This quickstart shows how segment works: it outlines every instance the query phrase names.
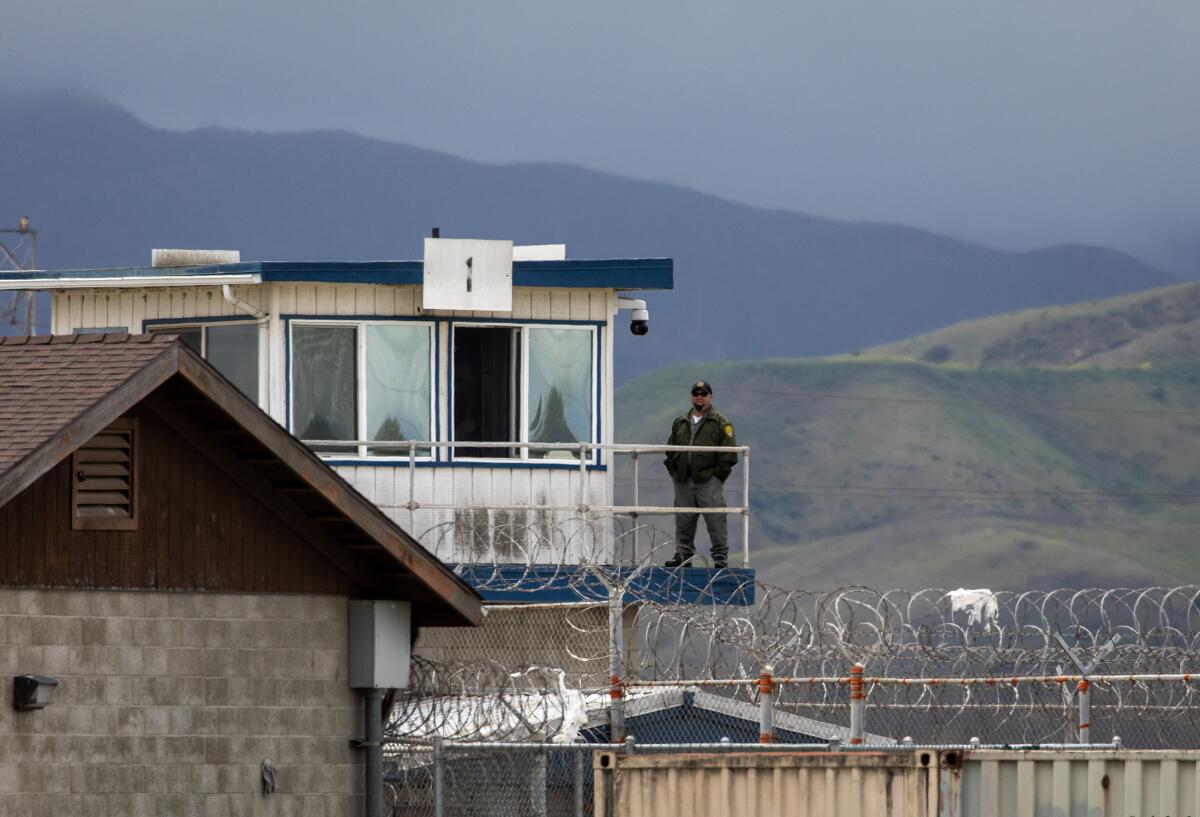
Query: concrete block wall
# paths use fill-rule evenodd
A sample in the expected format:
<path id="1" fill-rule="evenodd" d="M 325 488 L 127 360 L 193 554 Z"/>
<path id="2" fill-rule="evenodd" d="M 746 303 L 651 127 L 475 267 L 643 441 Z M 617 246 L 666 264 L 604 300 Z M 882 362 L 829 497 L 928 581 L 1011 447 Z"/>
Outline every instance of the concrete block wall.
<path id="1" fill-rule="evenodd" d="M 327 596 L 0 589 L 0 676 L 8 686 L 0 703 L 0 814 L 11 817 L 102 815 L 106 817 L 242 817 L 246 815 L 337 817 L 362 814 L 362 758 L 347 742 L 362 733 L 360 699 L 346 684 L 346 599 Z M 47 675 L 59 680 L 54 703 L 43 710 L 16 712 L 11 705 L 11 678 L 19 674 Z M 275 794 L 262 794 L 261 765 L 268 758 L 277 770 Z"/>

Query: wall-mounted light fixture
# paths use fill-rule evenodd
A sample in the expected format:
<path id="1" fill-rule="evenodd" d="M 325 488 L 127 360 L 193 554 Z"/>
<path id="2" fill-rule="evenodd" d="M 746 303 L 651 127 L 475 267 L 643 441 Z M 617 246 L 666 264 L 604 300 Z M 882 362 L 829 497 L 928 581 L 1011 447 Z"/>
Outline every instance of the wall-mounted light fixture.
<path id="1" fill-rule="evenodd" d="M 44 708 L 52 702 L 58 682 L 55 678 L 35 675 L 23 675 L 14 677 L 14 689 L 13 704 L 15 709 L 20 711 Z"/>

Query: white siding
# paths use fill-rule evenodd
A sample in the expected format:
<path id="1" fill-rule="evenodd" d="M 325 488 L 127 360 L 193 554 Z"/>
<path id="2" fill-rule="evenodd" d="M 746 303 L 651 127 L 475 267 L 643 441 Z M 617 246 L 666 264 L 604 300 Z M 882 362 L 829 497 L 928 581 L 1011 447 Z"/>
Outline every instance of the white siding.
<path id="1" fill-rule="evenodd" d="M 580 474 L 574 469 L 471 467 L 418 467 L 415 471 L 415 501 L 420 505 L 453 505 L 459 510 L 408 509 L 410 476 L 408 466 L 339 466 L 335 469 L 362 493 L 376 502 L 389 517 L 442 559 L 449 561 L 495 561 L 505 563 L 533 563 L 577 562 L 583 559 L 604 561 L 610 544 L 601 537 L 608 528 L 603 511 L 592 514 L 594 531 L 588 531 L 577 508 L 580 501 Z M 604 472 L 590 471 L 587 477 L 587 503 L 592 506 L 606 505 L 607 479 Z M 550 505 L 563 506 L 566 510 L 550 512 L 495 509 L 510 506 Z"/>
<path id="2" fill-rule="evenodd" d="M 589 529 L 576 509 L 580 502 L 580 476 L 577 469 L 448 466 L 416 468 L 415 501 L 420 504 L 459 505 L 464 511 L 408 509 L 410 476 L 406 464 L 395 467 L 371 465 L 336 467 L 348 481 L 441 558 L 457 561 L 467 557 L 505 562 L 605 560 L 609 523 L 599 513 Z M 421 311 L 421 287 L 354 284 L 271 284 L 235 287 L 237 297 L 269 313 L 267 404 L 273 417 L 286 425 L 285 316 L 425 317 L 438 319 L 438 369 L 444 382 L 451 362 L 447 318 L 597 321 L 609 328 L 599 336 L 602 440 L 612 440 L 612 321 L 615 293 L 607 289 L 517 287 L 513 292 L 513 313 Z M 68 334 L 76 328 L 110 326 L 141 333 L 145 321 L 236 316 L 242 313 L 223 299 L 220 287 L 154 288 L 57 292 L 52 298 L 54 332 Z M 611 494 L 608 473 L 595 470 L 587 474 L 587 504 L 607 505 Z M 438 382 L 438 426 L 443 439 L 450 425 L 448 383 Z M 550 513 L 487 510 L 496 505 L 559 505 L 571 510 Z"/>

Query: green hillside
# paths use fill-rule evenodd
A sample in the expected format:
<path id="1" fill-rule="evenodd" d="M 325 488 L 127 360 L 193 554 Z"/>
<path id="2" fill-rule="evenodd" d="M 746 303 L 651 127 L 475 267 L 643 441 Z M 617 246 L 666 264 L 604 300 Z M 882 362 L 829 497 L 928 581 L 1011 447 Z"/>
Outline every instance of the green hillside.
<path id="1" fill-rule="evenodd" d="M 1099 364 L 1052 368 L 997 363 L 982 352 L 999 344 L 1020 345 L 1021 327 L 1037 317 L 1023 313 L 962 324 L 927 337 L 971 352 L 944 364 L 897 359 L 905 344 L 858 357 L 714 363 L 661 369 L 622 388 L 617 395 L 617 440 L 661 443 L 672 417 L 686 409 L 689 382 L 701 376 L 716 384 L 715 403 L 737 426 L 739 441 L 752 446 L 752 562 L 769 584 L 817 589 L 858 583 L 874 587 L 981 586 L 1012 588 L 1170 584 L 1196 581 L 1200 567 L 1200 362 L 1187 361 L 1182 336 L 1171 347 L 1172 362 L 1119 367 L 1111 354 L 1091 354 Z M 1163 328 L 1200 290 L 1188 285 L 1059 311 L 1065 324 L 1103 313 L 1113 325 L 1132 325 L 1138 311 L 1157 301 L 1160 316 L 1120 345 L 1149 351 L 1166 346 L 1149 342 L 1172 332 Z M 665 498 L 669 484 L 661 468 L 645 469 L 656 481 L 649 495 Z M 1053 320 L 1040 323 L 1045 337 L 1057 336 Z M 627 470 L 619 474 L 618 488 L 628 490 Z"/>
<path id="2" fill-rule="evenodd" d="M 1182 361 L 1193 358 L 1200 347 L 1200 284 L 1191 283 L 1165 287 L 1113 298 L 1063 306 L 1031 309 L 967 321 L 909 339 L 863 351 L 862 357 L 887 359 L 904 358 L 940 363 L 958 363 L 975 366 L 1085 366 L 1126 367 L 1148 362 Z"/>

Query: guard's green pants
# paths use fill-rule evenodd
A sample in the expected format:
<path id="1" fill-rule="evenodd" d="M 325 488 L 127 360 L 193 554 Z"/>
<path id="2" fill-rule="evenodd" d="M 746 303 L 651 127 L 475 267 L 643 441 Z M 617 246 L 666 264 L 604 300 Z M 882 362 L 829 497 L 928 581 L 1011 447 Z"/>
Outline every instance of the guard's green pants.
<path id="1" fill-rule="evenodd" d="M 725 507 L 722 482 L 714 477 L 701 483 L 675 481 L 675 507 Z M 694 555 L 695 551 L 694 541 L 699 513 L 676 513 L 676 547 L 678 555 L 686 559 Z M 711 554 L 714 559 L 727 559 L 728 553 L 726 514 L 703 514 L 711 543 Z"/>

